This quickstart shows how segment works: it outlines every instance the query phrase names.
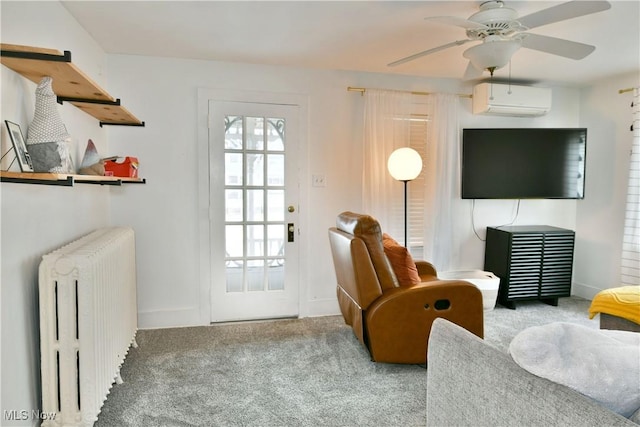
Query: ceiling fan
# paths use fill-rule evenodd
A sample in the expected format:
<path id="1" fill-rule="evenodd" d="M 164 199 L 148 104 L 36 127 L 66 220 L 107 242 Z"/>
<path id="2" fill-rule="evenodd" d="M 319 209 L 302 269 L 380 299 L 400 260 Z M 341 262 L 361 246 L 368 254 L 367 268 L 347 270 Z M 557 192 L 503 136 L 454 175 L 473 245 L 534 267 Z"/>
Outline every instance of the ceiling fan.
<path id="1" fill-rule="evenodd" d="M 456 26 L 466 29 L 467 38 L 423 51 L 393 62 L 387 65 L 393 67 L 448 48 L 476 41 L 482 42 L 464 51 L 463 56 L 470 60 L 463 79 L 468 80 L 480 77 L 486 69 L 492 76 L 495 70 L 504 66 L 510 61 L 513 54 L 522 47 L 577 60 L 582 59 L 595 50 L 595 46 L 553 37 L 525 32 L 537 27 L 606 10 L 612 6 L 606 1 L 569 1 L 519 18 L 517 11 L 504 5 L 502 0 L 483 1 L 479 6 L 480 10 L 467 19 L 451 16 L 437 16 L 424 18 L 428 20 Z"/>

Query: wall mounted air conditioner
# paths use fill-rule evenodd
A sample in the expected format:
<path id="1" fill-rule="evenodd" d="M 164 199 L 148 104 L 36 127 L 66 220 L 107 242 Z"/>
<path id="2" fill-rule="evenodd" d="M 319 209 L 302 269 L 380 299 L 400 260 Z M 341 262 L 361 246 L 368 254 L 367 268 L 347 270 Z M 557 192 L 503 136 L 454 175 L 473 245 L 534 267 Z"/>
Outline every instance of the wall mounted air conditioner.
<path id="1" fill-rule="evenodd" d="M 550 111 L 552 98 L 552 93 L 550 88 L 543 88 L 526 86 L 502 84 L 490 83 L 482 83 L 475 86 L 473 92 L 473 114 L 487 114 L 513 116 L 521 116 L 526 117 L 543 115 Z"/>

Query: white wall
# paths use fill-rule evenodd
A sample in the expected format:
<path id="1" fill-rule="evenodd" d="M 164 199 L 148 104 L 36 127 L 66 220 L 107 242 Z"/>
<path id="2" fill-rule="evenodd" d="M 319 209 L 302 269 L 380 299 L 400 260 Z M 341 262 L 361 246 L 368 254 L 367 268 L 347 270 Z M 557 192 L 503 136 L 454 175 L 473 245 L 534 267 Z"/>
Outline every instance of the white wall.
<path id="1" fill-rule="evenodd" d="M 581 91 L 580 125 L 588 128 L 588 145 L 585 199 L 579 203 L 576 220 L 577 236 L 575 259 L 574 292 L 586 298 L 592 298 L 599 290 L 620 286 L 620 274 L 624 216 L 629 165 L 632 142 L 632 134 L 630 127 L 632 120 L 631 111 L 632 91 L 620 95 L 617 90 L 640 86 L 640 73 L 634 73 L 603 81 Z"/>
<path id="2" fill-rule="evenodd" d="M 140 160 L 140 172 L 148 181 L 144 187 L 112 192 L 112 221 L 133 224 L 138 236 L 139 316 L 141 328 L 201 324 L 210 312 L 206 311 L 208 283 L 201 283 L 198 224 L 208 212 L 198 209 L 198 157 L 199 152 L 198 125 L 198 88 L 301 94 L 308 98 L 309 110 L 307 158 L 301 159 L 301 188 L 307 191 L 306 204 L 301 206 L 302 244 L 301 292 L 304 297 L 300 309 L 302 315 L 322 315 L 338 313 L 335 297 L 335 281 L 326 230 L 333 225 L 337 214 L 345 210 L 361 211 L 361 167 L 363 100 L 360 94 L 346 91 L 347 86 L 379 87 L 397 89 L 470 93 L 471 88 L 452 79 L 430 80 L 414 77 L 318 70 L 122 55 L 110 55 L 108 73 L 111 85 L 118 93 L 135 94 L 129 105 L 148 126 L 133 133 L 115 128 L 111 132 L 110 145 L 114 153 L 138 156 Z M 471 114 L 469 98 L 461 98 L 461 127 L 571 127 L 579 124 L 579 90 L 554 88 L 554 109 L 549 115 L 539 118 L 512 118 L 475 116 Z M 455 264 L 462 269 L 483 267 L 484 243 L 475 237 L 470 222 L 471 200 L 458 200 L 455 207 L 457 260 Z M 546 224 L 575 229 L 576 201 L 522 201 L 516 224 Z M 501 225 L 512 220 L 515 203 L 510 201 L 477 201 L 475 221 L 477 232 L 484 238 L 486 225 Z M 324 189 L 310 186 L 311 174 L 325 174 L 327 185 Z"/>
<path id="3" fill-rule="evenodd" d="M 146 328 L 203 324 L 201 293 L 209 285 L 200 281 L 199 223 L 206 214 L 199 210 L 198 175 L 198 88 L 289 93 L 307 96 L 309 117 L 306 156 L 301 161 L 303 188 L 307 189 L 300 212 L 303 218 L 301 281 L 303 299 L 300 312 L 304 315 L 336 314 L 335 283 L 326 230 L 334 224 L 336 214 L 344 210 L 361 211 L 361 166 L 363 98 L 357 93 L 347 92 L 347 86 L 356 86 L 469 94 L 472 88 L 454 79 L 431 80 L 418 77 L 304 69 L 119 55 L 106 56 L 59 3 L 1 2 L 2 42 L 71 50 L 74 62 L 147 124 L 144 128 L 115 127 L 100 130 L 95 120 L 69 105 L 60 107 L 65 122 L 76 141 L 76 165 L 88 138 L 92 138 L 103 155 L 132 155 L 140 158 L 140 171 L 149 183 L 112 189 L 93 186 L 61 188 L 3 183 L 0 187 L 2 204 L 2 271 L 1 303 L 2 313 L 2 410 L 39 408 L 37 296 L 37 266 L 40 255 L 95 228 L 109 224 L 132 224 L 137 236 L 139 326 Z M 622 185 L 617 170 L 625 149 L 616 142 L 614 161 L 591 150 L 604 151 L 605 137 L 598 142 L 592 134 L 608 135 L 610 114 L 595 107 L 605 91 L 598 85 L 593 92 L 554 87 L 554 109 L 544 118 L 503 118 L 471 115 L 469 99 L 461 98 L 460 127 L 516 127 L 589 126 L 590 130 L 586 195 L 585 201 L 523 201 L 516 224 L 546 224 L 578 230 L 577 267 L 586 271 L 607 252 L 598 246 L 615 246 L 605 229 L 621 228 L 621 220 L 585 206 L 591 202 L 598 207 L 607 203 L 609 187 Z M 25 132 L 33 111 L 33 85 L 2 66 L 2 118 L 19 122 Z M 475 236 L 471 227 L 471 200 L 458 200 L 455 205 L 455 245 L 458 249 L 457 269 L 483 268 L 484 243 Z M 512 220 L 516 202 L 484 200 L 475 203 L 475 229 L 483 239 L 485 226 L 503 224 Z M 614 253 L 598 275 L 576 271 L 576 280 L 596 287 L 616 262 Z M 327 187 L 310 187 L 311 174 L 325 174 Z M 8 142 L 3 125 L 2 148 L 6 150 Z M 581 107 L 582 97 L 588 101 L 586 107 Z M 618 207 L 620 197 L 610 201 Z"/>
<path id="4" fill-rule="evenodd" d="M 109 225 L 109 188 L 100 186 L 80 185 L 71 188 L 7 183 L 2 183 L 0 187 L 1 255 L 1 284 L 0 295 L 1 317 L 1 426 L 34 425 L 36 420 L 30 418 L 22 421 L 11 421 L 4 418 L 4 410 L 29 410 L 40 407 L 40 367 L 37 274 L 40 256 L 99 227 Z M 59 3 L 51 2 L 1 2 L 1 39 L 3 43 L 30 45 L 72 51 L 72 61 L 94 80 L 105 87 L 102 72 L 104 64 L 104 53 Z M 3 66 L 0 70 L 1 90 L 0 121 L 8 120 L 18 123 L 26 138 L 28 126 L 33 117 L 36 85 Z M 107 130 L 100 128 L 96 120 L 71 105 L 66 104 L 58 107 L 64 122 L 73 138 L 74 163 L 79 165 L 88 139 L 92 138 L 99 150 L 106 150 Z M 3 122 L 0 148 L 3 154 L 12 146 Z M 2 169 L 6 169 L 12 156 L 8 155 L 2 163 Z M 15 163 L 10 170 L 20 171 Z"/>

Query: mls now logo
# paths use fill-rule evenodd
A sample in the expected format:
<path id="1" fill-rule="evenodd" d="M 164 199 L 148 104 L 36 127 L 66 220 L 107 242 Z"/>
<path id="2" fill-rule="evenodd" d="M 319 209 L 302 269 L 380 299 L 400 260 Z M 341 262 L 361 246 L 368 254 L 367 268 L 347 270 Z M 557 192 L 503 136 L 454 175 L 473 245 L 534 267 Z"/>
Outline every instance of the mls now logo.
<path id="1" fill-rule="evenodd" d="M 46 420 L 54 420 L 57 414 L 54 412 L 43 412 L 38 409 L 33 410 L 3 410 L 3 416 L 4 420 L 9 421 L 24 421 L 33 419 Z"/>

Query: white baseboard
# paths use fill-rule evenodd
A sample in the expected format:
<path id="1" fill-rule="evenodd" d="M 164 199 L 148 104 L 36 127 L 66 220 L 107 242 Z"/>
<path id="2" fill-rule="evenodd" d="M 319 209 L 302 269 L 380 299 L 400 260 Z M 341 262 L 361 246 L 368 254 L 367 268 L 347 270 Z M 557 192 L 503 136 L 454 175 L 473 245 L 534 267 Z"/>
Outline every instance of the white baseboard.
<path id="1" fill-rule="evenodd" d="M 341 314 L 339 306 L 336 298 L 328 298 L 324 299 L 311 300 L 307 302 L 306 307 L 301 307 L 300 313 L 300 317 L 316 317 L 337 315 Z"/>
<path id="2" fill-rule="evenodd" d="M 200 318 L 200 311 L 199 307 L 192 307 L 194 308 L 189 308 L 166 310 L 161 310 L 142 312 L 138 311 L 138 329 L 154 329 L 178 327 L 195 326 L 203 325 Z"/>
<path id="3" fill-rule="evenodd" d="M 592 300 L 597 293 L 603 290 L 592 286 L 587 285 L 574 282 L 572 285 L 572 295 L 573 295 L 590 300 Z"/>
<path id="4" fill-rule="evenodd" d="M 188 308 L 161 310 L 138 312 L 138 329 L 154 329 L 195 326 L 208 325 L 208 321 L 203 324 L 199 307 Z M 337 315 L 341 314 L 336 298 L 321 299 L 308 301 L 305 307 L 300 307 L 300 317 L 315 317 Z"/>

